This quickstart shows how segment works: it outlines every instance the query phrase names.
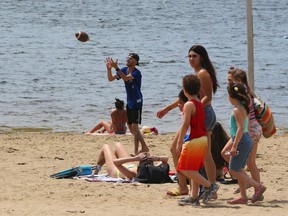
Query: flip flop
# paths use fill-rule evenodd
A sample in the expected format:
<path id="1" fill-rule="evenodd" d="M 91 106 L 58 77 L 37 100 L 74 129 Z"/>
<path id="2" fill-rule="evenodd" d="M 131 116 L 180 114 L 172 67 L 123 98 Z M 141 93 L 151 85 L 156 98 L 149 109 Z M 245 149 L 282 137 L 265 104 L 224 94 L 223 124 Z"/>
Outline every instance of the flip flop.
<path id="1" fill-rule="evenodd" d="M 238 180 L 237 179 L 233 179 L 231 180 L 219 181 L 219 183 L 224 184 L 238 184 Z"/>
<path id="2" fill-rule="evenodd" d="M 169 191 L 167 191 L 167 195 L 170 196 L 177 196 L 188 195 L 188 192 L 183 194 L 181 194 L 178 188 L 174 188 L 176 189 L 173 189 Z"/>

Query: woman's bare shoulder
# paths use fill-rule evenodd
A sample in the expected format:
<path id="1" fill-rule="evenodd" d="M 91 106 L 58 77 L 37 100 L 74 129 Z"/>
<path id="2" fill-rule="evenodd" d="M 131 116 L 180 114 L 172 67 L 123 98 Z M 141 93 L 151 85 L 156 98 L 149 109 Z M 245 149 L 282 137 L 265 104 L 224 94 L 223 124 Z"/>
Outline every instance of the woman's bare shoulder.
<path id="1" fill-rule="evenodd" d="M 204 68 L 203 68 L 198 72 L 197 76 L 198 74 L 198 77 L 202 77 L 202 78 L 206 77 L 210 77 L 210 75 L 208 71 Z"/>
<path id="2" fill-rule="evenodd" d="M 117 112 L 117 109 L 111 109 L 111 114 L 113 114 Z"/>
<path id="3" fill-rule="evenodd" d="M 126 114 L 126 110 L 125 109 L 121 110 L 114 109 L 111 111 L 111 115 L 118 115 L 116 116 L 120 115 L 121 115 L 121 116 Z"/>

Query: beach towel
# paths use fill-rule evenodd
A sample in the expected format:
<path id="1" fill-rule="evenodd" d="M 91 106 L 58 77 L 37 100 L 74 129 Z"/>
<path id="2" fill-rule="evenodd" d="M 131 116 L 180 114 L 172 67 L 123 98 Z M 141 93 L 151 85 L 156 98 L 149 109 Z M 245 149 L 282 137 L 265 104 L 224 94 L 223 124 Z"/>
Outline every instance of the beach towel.
<path id="1" fill-rule="evenodd" d="M 73 177 L 73 179 L 85 180 L 89 182 L 109 182 L 126 183 L 140 183 L 142 182 L 138 182 L 134 177 L 132 180 L 127 178 L 116 178 L 110 177 L 108 173 L 104 174 L 99 174 L 91 176 L 92 175 L 81 176 Z M 177 178 L 177 174 L 176 172 L 172 172 L 174 173 L 170 175 L 170 177 L 173 183 L 177 183 L 178 179 Z"/>
<path id="2" fill-rule="evenodd" d="M 124 134 L 110 134 L 107 132 L 101 133 L 95 132 L 88 135 L 99 136 L 119 136 L 128 135 L 132 135 L 132 133 L 128 132 L 127 132 Z"/>
<path id="3" fill-rule="evenodd" d="M 116 178 L 110 177 L 108 173 L 105 174 L 101 174 L 93 175 L 80 176 L 74 177 L 74 179 L 87 180 L 85 181 L 92 182 L 112 182 L 127 183 L 131 183 L 135 181 L 127 178 Z"/>

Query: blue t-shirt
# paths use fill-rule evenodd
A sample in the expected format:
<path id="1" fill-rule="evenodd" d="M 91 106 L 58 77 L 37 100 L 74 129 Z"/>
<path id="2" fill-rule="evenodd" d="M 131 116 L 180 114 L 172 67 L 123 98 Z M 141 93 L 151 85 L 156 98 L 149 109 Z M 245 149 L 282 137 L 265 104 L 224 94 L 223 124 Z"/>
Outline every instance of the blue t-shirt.
<path id="1" fill-rule="evenodd" d="M 140 71 L 136 68 L 132 71 L 131 75 L 132 75 L 134 79 L 132 80 L 125 81 L 125 87 L 127 95 L 127 107 L 131 109 L 138 109 L 142 108 L 143 104 L 143 97 L 141 91 L 141 84 L 142 76 Z M 125 67 L 120 70 L 126 75 L 127 75 L 128 69 L 128 67 Z M 117 73 L 119 79 L 121 79 L 120 75 Z"/>

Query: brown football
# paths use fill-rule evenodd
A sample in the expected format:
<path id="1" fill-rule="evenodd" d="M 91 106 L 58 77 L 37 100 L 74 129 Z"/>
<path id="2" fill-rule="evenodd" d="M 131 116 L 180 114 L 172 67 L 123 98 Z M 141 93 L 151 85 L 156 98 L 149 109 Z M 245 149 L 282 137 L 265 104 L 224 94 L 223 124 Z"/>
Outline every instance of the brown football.
<path id="1" fill-rule="evenodd" d="M 80 32 L 76 33 L 75 32 L 75 36 L 78 40 L 82 42 L 86 42 L 90 39 L 88 34 L 85 32 L 78 31 Z"/>

